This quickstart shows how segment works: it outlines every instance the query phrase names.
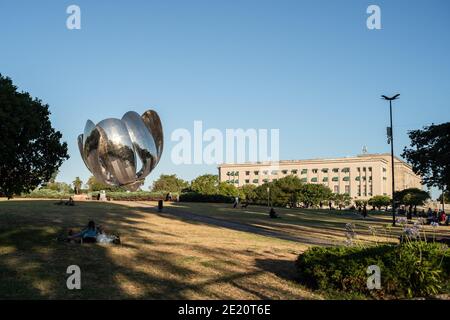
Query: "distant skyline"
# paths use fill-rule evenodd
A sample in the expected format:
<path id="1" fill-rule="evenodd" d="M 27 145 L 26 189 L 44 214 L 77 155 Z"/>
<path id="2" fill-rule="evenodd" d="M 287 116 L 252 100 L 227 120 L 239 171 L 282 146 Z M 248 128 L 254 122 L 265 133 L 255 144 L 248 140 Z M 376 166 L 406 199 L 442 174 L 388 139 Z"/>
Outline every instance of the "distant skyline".
<path id="1" fill-rule="evenodd" d="M 180 127 L 193 131 L 194 121 L 201 120 L 205 129 L 280 129 L 280 160 L 341 157 L 360 154 L 364 145 L 370 154 L 391 152 L 386 137 L 386 128 L 389 124 L 388 104 L 379 96 L 400 93 L 400 99 L 393 104 L 394 118 L 395 154 L 399 157 L 404 147 L 409 145 L 407 131 L 450 120 L 450 2 L 444 0 L 424 1 L 331 1 L 258 1 L 254 0 L 232 1 L 41 1 L 37 2 L 0 0 L 0 73 L 11 78 L 19 88 L 50 105 L 52 125 L 63 134 L 63 141 L 68 142 L 70 158 L 61 167 L 57 180 L 71 183 L 78 175 L 85 183 L 90 175 L 79 154 L 76 138 L 83 131 L 86 120 L 98 121 L 111 117 L 120 118 L 128 109 L 141 113 L 148 109 L 155 109 L 161 117 L 165 136 L 165 147 L 160 163 L 146 180 L 145 189 L 161 174 L 175 174 L 188 181 L 203 173 L 217 173 L 217 165 L 174 165 L 169 154 L 176 143 L 170 140 L 171 133 Z M 66 25 L 66 7 L 76 3 L 81 9 L 81 30 L 67 30 Z M 366 28 L 367 6 L 375 4 L 381 8 L 381 30 L 370 30 Z"/>

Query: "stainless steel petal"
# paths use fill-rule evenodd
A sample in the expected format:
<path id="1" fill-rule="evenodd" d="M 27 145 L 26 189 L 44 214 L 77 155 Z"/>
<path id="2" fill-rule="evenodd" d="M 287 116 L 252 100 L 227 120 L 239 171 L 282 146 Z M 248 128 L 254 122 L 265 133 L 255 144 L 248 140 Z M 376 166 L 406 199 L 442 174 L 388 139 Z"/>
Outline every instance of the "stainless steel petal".
<path id="1" fill-rule="evenodd" d="M 161 121 L 158 114 L 153 110 L 148 110 L 141 115 L 142 119 L 148 129 L 153 137 L 157 151 L 157 156 L 152 168 L 153 169 L 160 160 L 162 154 L 164 141 L 163 140 L 163 131 Z"/>
<path id="2" fill-rule="evenodd" d="M 98 181 L 109 184 L 114 184 L 118 182 L 108 171 L 105 164 L 99 159 L 99 146 L 101 138 L 101 132 L 97 127 L 90 125 L 93 124 L 90 120 L 86 123 L 85 133 L 83 136 L 84 141 L 82 158 L 83 157 L 86 163 L 88 168 Z"/>
<path id="3" fill-rule="evenodd" d="M 119 185 L 126 185 L 135 182 L 136 178 L 136 161 L 135 154 L 132 142 L 127 130 L 125 123 L 118 119 L 113 119 L 112 118 L 103 120 L 96 125 L 100 133 L 98 153 L 100 162 L 106 166 L 107 170 L 117 181 Z"/>
<path id="4" fill-rule="evenodd" d="M 144 122 L 139 114 L 133 111 L 129 111 L 122 118 L 122 120 L 125 124 L 127 128 L 135 150 L 137 154 L 141 160 L 142 164 L 142 168 L 136 174 L 137 178 L 145 178 L 151 171 L 155 166 L 157 162 L 157 150 L 154 139 Z"/>
<path id="5" fill-rule="evenodd" d="M 80 134 L 77 139 L 79 149 L 81 157 L 82 157 L 83 161 L 88 169 L 90 170 L 88 165 L 84 156 L 83 147 L 83 136 L 85 135 L 81 134 Z"/>

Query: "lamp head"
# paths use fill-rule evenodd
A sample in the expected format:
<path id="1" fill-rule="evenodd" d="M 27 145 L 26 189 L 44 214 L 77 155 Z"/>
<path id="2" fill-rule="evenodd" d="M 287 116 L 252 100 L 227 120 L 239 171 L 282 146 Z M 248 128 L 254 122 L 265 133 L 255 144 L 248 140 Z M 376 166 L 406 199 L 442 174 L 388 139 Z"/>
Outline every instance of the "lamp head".
<path id="1" fill-rule="evenodd" d="M 401 94 L 397 94 L 392 97 L 388 97 L 384 95 L 380 96 L 382 97 L 382 99 L 390 101 L 398 99 L 398 98 L 400 95 Z"/>

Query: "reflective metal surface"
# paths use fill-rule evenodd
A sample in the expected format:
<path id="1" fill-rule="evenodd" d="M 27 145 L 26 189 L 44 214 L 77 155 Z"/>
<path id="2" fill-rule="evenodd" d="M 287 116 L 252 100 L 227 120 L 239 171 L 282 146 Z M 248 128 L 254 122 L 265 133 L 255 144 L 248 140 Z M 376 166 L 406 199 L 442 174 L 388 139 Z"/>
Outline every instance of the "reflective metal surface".
<path id="1" fill-rule="evenodd" d="M 110 185 L 123 186 L 132 191 L 137 190 L 144 182 L 145 177 L 153 170 L 159 161 L 163 150 L 163 134 L 161 122 L 157 113 L 151 109 L 141 115 L 133 111 L 128 112 L 120 119 L 109 118 L 101 121 L 96 125 L 90 119 L 86 122 L 84 133 L 78 136 L 78 144 L 82 158 L 86 166 L 99 181 Z M 142 167 L 137 170 L 137 159 L 142 163 Z"/>

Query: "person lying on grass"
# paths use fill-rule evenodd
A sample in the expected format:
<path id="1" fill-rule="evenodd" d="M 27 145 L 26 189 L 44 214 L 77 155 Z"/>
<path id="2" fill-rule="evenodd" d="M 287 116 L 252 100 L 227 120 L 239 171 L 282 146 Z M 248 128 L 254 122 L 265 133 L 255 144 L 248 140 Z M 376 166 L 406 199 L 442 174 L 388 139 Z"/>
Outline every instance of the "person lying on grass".
<path id="1" fill-rule="evenodd" d="M 106 234 L 101 226 L 96 227 L 95 222 L 91 220 L 88 224 L 88 226 L 79 233 L 73 234 L 72 230 L 69 230 L 69 235 L 65 240 L 70 242 L 73 241 L 85 243 L 104 243 L 121 244 L 121 240 L 119 234 Z"/>
<path id="2" fill-rule="evenodd" d="M 90 222 L 89 220 L 88 226 L 80 232 L 75 234 L 72 234 L 72 230 L 69 231 L 69 236 L 66 238 L 70 241 L 71 240 L 79 240 L 85 242 L 91 243 L 95 243 L 96 241 L 97 236 L 100 232 L 99 231 L 96 227 L 95 222 L 91 220 Z"/>

